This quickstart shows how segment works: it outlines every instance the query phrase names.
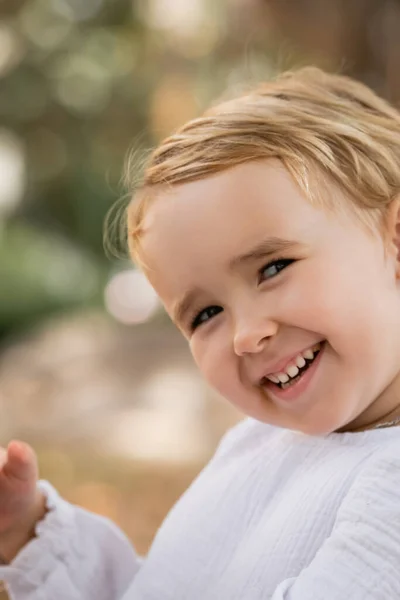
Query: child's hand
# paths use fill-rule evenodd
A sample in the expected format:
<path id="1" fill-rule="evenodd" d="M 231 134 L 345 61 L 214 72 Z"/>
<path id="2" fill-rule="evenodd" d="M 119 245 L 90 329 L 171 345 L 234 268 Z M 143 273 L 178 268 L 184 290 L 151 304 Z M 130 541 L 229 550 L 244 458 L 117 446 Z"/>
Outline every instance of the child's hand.
<path id="1" fill-rule="evenodd" d="M 37 521 L 44 517 L 45 511 L 45 498 L 37 488 L 38 472 L 37 458 L 32 448 L 25 443 L 12 441 L 6 449 L 0 447 L 0 558 L 9 563 L 24 545 L 34 536 L 34 528 Z"/>

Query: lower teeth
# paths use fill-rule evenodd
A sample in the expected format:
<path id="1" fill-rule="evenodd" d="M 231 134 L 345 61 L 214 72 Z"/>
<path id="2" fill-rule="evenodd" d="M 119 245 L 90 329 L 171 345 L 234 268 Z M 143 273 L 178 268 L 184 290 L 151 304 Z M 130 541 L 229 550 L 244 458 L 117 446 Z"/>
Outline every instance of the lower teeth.
<path id="1" fill-rule="evenodd" d="M 278 384 L 279 387 L 284 390 L 285 389 L 292 386 L 293 384 L 299 380 L 303 373 L 299 375 L 285 383 L 282 383 Z"/>

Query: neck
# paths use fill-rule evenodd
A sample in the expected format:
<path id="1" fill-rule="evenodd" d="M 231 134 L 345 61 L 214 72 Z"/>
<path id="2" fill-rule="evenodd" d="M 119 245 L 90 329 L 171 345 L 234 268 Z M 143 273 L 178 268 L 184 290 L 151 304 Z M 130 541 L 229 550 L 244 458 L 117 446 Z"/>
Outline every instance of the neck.
<path id="1" fill-rule="evenodd" d="M 340 432 L 357 432 L 372 429 L 381 424 L 393 421 L 400 416 L 400 374 L 398 374 L 388 387 L 359 415 L 353 420 L 341 428 L 336 431 Z"/>
<path id="2" fill-rule="evenodd" d="M 393 410 L 374 421 L 368 424 L 358 427 L 354 427 L 346 426 L 338 430 L 340 432 L 344 432 L 348 431 L 355 432 L 359 432 L 377 428 L 377 426 L 382 426 L 386 423 L 390 423 L 398 418 L 400 419 L 400 405 Z M 399 426 L 400 422 L 398 423 L 394 423 L 387 426 Z"/>

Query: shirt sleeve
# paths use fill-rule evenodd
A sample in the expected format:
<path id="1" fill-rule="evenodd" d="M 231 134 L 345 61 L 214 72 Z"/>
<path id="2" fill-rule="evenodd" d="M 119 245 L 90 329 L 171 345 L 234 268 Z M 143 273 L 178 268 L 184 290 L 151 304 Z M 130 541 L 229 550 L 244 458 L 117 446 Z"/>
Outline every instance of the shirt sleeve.
<path id="1" fill-rule="evenodd" d="M 36 525 L 36 537 L 24 547 L 10 565 L 0 567 L 0 578 L 5 584 L 11 600 L 120 600 L 132 582 L 141 565 L 141 560 L 124 534 L 109 520 L 72 505 L 62 499 L 50 484 L 41 480 L 38 485 L 46 495 L 48 512 L 44 519 Z"/>
<path id="2" fill-rule="evenodd" d="M 332 533 L 319 550 L 314 559 L 297 577 L 286 580 L 279 585 L 272 596 L 271 600 L 342 600 L 347 597 L 356 600 L 396 600 L 400 597 L 400 445 L 397 443 L 388 450 L 381 451 L 363 468 L 340 507 Z"/>

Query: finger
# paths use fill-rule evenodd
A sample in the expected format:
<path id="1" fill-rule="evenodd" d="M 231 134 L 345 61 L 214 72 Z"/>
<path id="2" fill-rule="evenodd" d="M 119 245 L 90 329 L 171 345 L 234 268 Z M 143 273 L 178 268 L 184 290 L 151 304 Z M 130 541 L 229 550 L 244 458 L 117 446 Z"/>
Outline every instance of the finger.
<path id="1" fill-rule="evenodd" d="M 3 470 L 6 475 L 21 480 L 27 480 L 33 477 L 37 477 L 37 461 L 35 453 L 29 445 L 25 443 L 17 441 L 13 441 L 9 443 L 7 450 L 8 459 Z"/>
<path id="2" fill-rule="evenodd" d="M 4 448 L 0 447 L 0 471 L 2 468 L 7 460 L 7 452 Z"/>

